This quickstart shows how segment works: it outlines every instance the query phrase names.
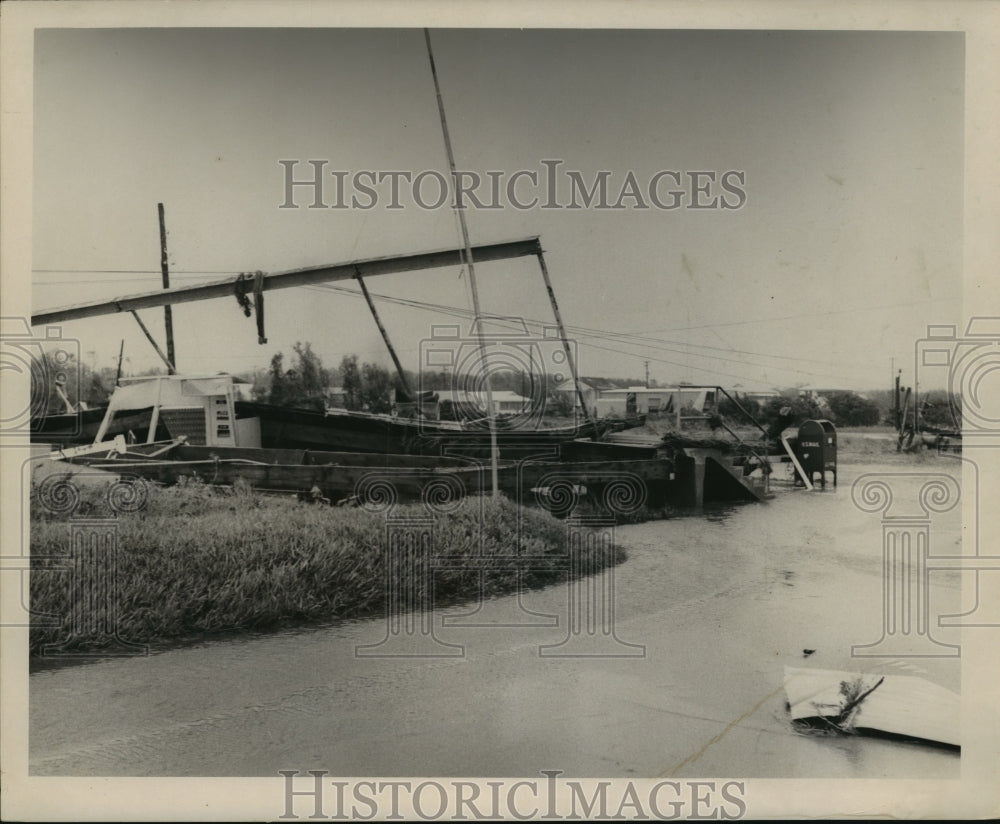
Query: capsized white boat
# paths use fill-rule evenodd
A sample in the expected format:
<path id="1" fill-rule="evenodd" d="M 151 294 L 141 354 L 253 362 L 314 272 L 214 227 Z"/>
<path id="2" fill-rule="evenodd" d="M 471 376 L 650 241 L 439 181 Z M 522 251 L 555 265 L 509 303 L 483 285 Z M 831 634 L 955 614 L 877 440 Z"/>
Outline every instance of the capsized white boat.
<path id="1" fill-rule="evenodd" d="M 792 720 L 849 732 L 875 731 L 919 739 L 960 748 L 960 696 L 951 690 L 918 676 L 785 667 L 785 690 Z"/>

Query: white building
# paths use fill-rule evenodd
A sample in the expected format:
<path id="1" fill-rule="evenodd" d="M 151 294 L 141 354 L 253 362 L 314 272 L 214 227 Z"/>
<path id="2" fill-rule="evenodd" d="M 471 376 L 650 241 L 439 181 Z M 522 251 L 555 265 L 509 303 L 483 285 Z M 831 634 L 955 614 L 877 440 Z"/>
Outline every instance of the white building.
<path id="1" fill-rule="evenodd" d="M 588 411 L 592 415 L 597 416 L 597 402 L 603 389 L 608 388 L 594 382 L 581 379 L 575 385 L 572 378 L 568 378 L 554 387 L 552 391 L 561 395 L 570 400 L 577 411 L 581 409 L 580 395 L 582 395 Z M 579 394 L 576 390 L 579 385 Z"/>
<path id="2" fill-rule="evenodd" d="M 448 401 L 467 410 L 478 410 L 484 417 L 487 413 L 487 400 L 486 391 L 442 390 L 437 392 L 441 402 Z M 515 392 L 506 390 L 495 390 L 491 393 L 495 414 L 521 414 L 530 410 L 532 402 L 530 398 L 525 397 Z"/>
<path id="3" fill-rule="evenodd" d="M 602 391 L 596 403 L 597 412 L 600 417 L 615 416 L 622 416 L 630 414 L 686 414 L 700 417 L 714 408 L 716 401 L 716 388 L 700 386 L 656 387 L 635 386 L 622 389 L 613 389 Z"/>
<path id="4" fill-rule="evenodd" d="M 755 402 L 763 406 L 773 399 L 782 397 L 781 392 L 776 389 L 751 387 L 746 389 L 741 386 L 734 386 L 732 394 L 738 400 L 745 400 Z"/>

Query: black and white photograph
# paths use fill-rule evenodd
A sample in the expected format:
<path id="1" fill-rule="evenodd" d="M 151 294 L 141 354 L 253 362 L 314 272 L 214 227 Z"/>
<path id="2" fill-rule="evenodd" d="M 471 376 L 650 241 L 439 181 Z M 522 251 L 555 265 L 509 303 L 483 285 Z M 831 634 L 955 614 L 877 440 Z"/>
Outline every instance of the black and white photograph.
<path id="1" fill-rule="evenodd" d="M 871 817 L 988 819 L 1000 813 L 996 650 L 1000 631 L 1000 538 L 991 505 L 1000 489 L 1000 301 L 997 290 L 1000 13 L 986 3 L 592 4 L 188 3 L 10 2 L 2 11 L 2 507 L 4 820 L 523 820 Z"/>

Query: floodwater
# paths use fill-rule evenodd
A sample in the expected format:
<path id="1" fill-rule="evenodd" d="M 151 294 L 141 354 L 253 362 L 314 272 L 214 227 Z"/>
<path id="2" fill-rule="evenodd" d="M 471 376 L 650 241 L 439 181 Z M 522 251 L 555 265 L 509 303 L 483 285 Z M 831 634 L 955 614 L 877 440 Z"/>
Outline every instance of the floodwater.
<path id="1" fill-rule="evenodd" d="M 851 483 L 866 471 L 907 471 L 904 466 L 842 465 L 838 491 L 782 491 L 767 504 L 742 505 L 615 529 L 615 539 L 629 551 L 626 563 L 591 580 L 488 601 L 478 612 L 461 606 L 432 614 L 434 635 L 366 650 L 372 652 L 430 653 L 441 657 L 374 657 L 356 654 L 358 646 L 377 644 L 388 636 L 385 619 L 170 649 L 142 657 L 39 670 L 30 676 L 30 772 L 36 775 L 107 776 L 273 776 L 281 769 L 321 769 L 344 776 L 519 776 L 554 768 L 576 777 L 736 776 L 741 777 L 958 778 L 959 755 L 927 745 L 859 736 L 821 737 L 795 732 L 789 723 L 782 686 L 785 666 L 919 674 L 958 692 L 960 658 L 851 658 L 851 646 L 875 642 L 882 636 L 882 514 L 863 511 L 851 501 Z M 957 644 L 957 628 L 936 628 L 936 615 L 964 611 L 961 572 L 931 572 L 930 610 L 935 640 Z M 931 552 L 960 554 L 960 507 L 933 517 Z M 599 622 L 591 634 L 570 635 L 569 603 L 596 591 L 612 600 L 589 603 Z M 894 506 L 917 493 L 918 480 L 898 479 Z M 958 468 L 943 461 L 933 471 Z"/>

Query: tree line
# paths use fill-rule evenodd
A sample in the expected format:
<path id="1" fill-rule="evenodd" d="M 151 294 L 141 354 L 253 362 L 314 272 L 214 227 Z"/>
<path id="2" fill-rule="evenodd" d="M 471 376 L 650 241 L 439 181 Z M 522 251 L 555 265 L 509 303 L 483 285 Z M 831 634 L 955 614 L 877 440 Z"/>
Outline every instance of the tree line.
<path id="1" fill-rule="evenodd" d="M 336 402 L 349 410 L 385 413 L 392 411 L 396 390 L 404 389 L 399 375 L 376 363 L 359 362 L 357 355 L 345 355 L 336 367 L 326 367 L 309 342 L 296 342 L 287 361 L 284 352 L 275 353 L 266 372 L 237 375 L 251 384 L 251 397 L 260 402 L 322 411 L 332 401 L 331 388 L 341 388 Z M 862 394 L 852 391 L 830 391 L 822 396 L 823 406 L 814 398 L 791 391 L 762 403 L 732 392 L 739 405 L 766 426 L 779 418 L 782 409 L 789 407 L 797 420 L 827 418 L 839 426 L 893 425 L 895 419 L 891 390 L 878 390 Z M 31 371 L 33 408 L 45 414 L 59 414 L 66 411 L 63 393 L 73 405 L 83 404 L 91 408 L 106 404 L 120 375 L 117 367 L 93 367 L 72 357 L 57 363 L 52 353 L 46 353 L 41 363 L 33 364 Z M 525 397 L 550 399 L 547 407 L 557 414 L 571 412 L 573 401 L 566 393 L 554 393 L 553 377 L 513 370 L 494 373 L 490 382 L 494 391 L 511 391 Z M 961 426 L 960 416 L 961 398 L 955 399 L 943 391 L 931 391 L 920 395 L 920 418 L 924 425 L 946 428 Z M 449 370 L 403 371 L 411 391 L 447 391 L 457 387 Z M 739 421 L 746 418 L 730 399 L 723 397 L 718 404 L 718 415 L 725 420 Z M 634 379 L 580 378 L 600 385 L 633 386 L 641 382 Z M 144 370 L 140 375 L 166 375 L 163 367 Z M 56 386 L 58 375 L 66 375 L 66 381 Z"/>
<path id="2" fill-rule="evenodd" d="M 733 393 L 739 405 L 766 426 L 778 420 L 783 409 L 788 409 L 791 416 L 798 420 L 815 419 L 828 419 L 838 426 L 855 426 L 896 425 L 892 392 L 888 390 L 862 394 L 848 390 L 825 392 L 821 397 L 822 403 L 814 397 L 799 395 L 792 391 L 762 403 Z M 958 420 L 953 417 L 951 396 L 943 390 L 925 392 L 920 395 L 920 418 L 923 425 L 941 427 L 961 427 L 959 398 L 955 410 Z M 719 415 L 726 420 L 738 421 L 745 417 L 731 400 L 724 398 L 719 402 Z M 913 409 L 911 405 L 908 414 L 912 419 Z"/>
<path id="3" fill-rule="evenodd" d="M 455 389 L 478 390 L 479 384 L 465 386 L 448 370 L 423 370 L 420 374 L 403 369 L 406 387 L 399 375 L 376 363 L 359 362 L 356 355 L 345 355 L 337 367 L 327 368 L 308 342 L 293 345 L 292 356 L 287 367 L 284 354 L 279 352 L 273 356 L 268 372 L 262 379 L 255 380 L 252 392 L 255 400 L 280 405 L 322 410 L 330 401 L 331 388 L 340 387 L 339 403 L 349 410 L 385 413 L 390 412 L 398 390 L 404 394 L 406 390 L 443 392 Z M 491 388 L 495 391 L 510 391 L 529 398 L 548 397 L 554 391 L 555 382 L 553 376 L 529 375 L 526 371 L 506 370 L 491 374 Z"/>

